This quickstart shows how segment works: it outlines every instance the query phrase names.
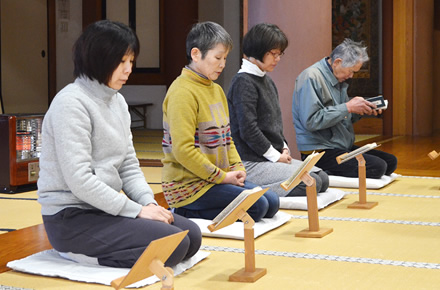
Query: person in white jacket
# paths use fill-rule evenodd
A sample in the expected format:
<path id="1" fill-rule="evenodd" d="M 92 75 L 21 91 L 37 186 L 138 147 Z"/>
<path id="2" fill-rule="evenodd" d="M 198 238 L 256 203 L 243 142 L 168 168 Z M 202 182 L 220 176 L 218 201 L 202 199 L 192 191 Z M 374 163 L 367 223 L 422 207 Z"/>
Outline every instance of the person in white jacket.
<path id="1" fill-rule="evenodd" d="M 56 250 L 74 260 L 114 267 L 132 267 L 151 241 L 185 230 L 190 231 L 166 262 L 166 266 L 173 266 L 195 254 L 199 249 L 201 242 L 201 233 L 197 225 L 188 219 L 172 213 L 155 202 L 154 195 L 141 170 L 134 150 L 130 128 L 131 120 L 124 97 L 118 92 L 131 74 L 133 63 L 139 53 L 139 42 L 135 33 L 127 25 L 107 20 L 102 20 L 89 25 L 75 43 L 73 52 L 75 81 L 64 88 L 56 95 L 43 119 L 42 138 L 42 151 L 40 159 L 40 176 L 38 182 L 38 200 L 42 207 L 42 216 L 49 241 Z"/>

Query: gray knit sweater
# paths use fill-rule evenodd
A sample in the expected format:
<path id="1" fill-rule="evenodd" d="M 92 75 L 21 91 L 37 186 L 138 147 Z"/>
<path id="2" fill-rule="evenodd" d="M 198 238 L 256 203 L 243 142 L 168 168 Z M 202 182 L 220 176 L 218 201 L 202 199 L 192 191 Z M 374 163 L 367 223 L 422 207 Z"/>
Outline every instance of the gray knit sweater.
<path id="1" fill-rule="evenodd" d="M 110 214 L 135 218 L 140 211 L 142 206 L 151 203 L 155 203 L 153 193 L 142 172 L 135 154 L 130 127 L 130 116 L 128 112 L 128 107 L 122 95 L 115 90 L 86 78 L 78 78 L 59 92 L 54 99 L 44 118 L 42 132 L 42 150 L 40 160 L 40 176 L 38 182 L 38 200 L 42 207 L 42 215 L 52 215 L 68 207 L 73 207 L 85 209 L 98 209 Z"/>
<path id="2" fill-rule="evenodd" d="M 232 137 L 240 156 L 243 161 L 249 161 L 260 162 L 269 161 L 263 155 L 268 150 L 271 145 L 281 153 L 283 149 L 285 140 L 283 133 L 283 126 L 278 94 L 275 84 L 270 77 L 266 75 L 262 77 L 253 75 L 248 73 L 237 73 L 232 81 L 227 95 L 230 117 L 231 129 Z"/>

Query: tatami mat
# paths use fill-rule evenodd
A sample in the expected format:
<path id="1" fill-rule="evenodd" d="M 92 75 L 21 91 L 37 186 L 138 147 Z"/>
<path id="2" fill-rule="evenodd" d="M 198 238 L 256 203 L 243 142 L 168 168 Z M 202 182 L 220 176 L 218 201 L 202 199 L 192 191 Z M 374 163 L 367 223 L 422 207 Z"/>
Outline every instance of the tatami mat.
<path id="1" fill-rule="evenodd" d="M 18 229 L 42 223 L 42 220 L 40 211 L 41 207 L 39 205 L 36 200 L 36 193 L 35 198 L 31 199 L 9 199 L 1 198 L 0 201 L 1 214 L 0 215 L 1 220 L 0 225 L 0 229 L 5 230 L 11 230 Z"/>
<path id="2" fill-rule="evenodd" d="M 162 130 L 140 129 L 132 129 L 133 141 L 136 152 L 139 159 L 155 160 L 159 160 L 164 157 L 161 144 L 162 140 L 163 132 Z M 364 141 L 378 137 L 379 135 L 359 135 L 359 134 L 355 136 L 355 141 L 358 142 Z"/>
<path id="3" fill-rule="evenodd" d="M 284 225 L 255 239 L 256 259 L 256 267 L 267 269 L 268 273 L 254 283 L 228 282 L 228 276 L 244 267 L 243 241 L 203 237 L 202 248 L 212 253 L 208 258 L 175 279 L 175 289 L 438 289 L 440 284 L 440 219 L 438 214 L 440 206 L 440 178 L 420 178 L 403 176 L 380 190 L 367 190 L 367 201 L 378 201 L 379 205 L 370 210 L 350 209 L 346 206 L 359 199 L 355 189 L 342 189 L 349 192 L 343 199 L 319 211 L 320 228 L 332 228 L 333 232 L 322 238 L 295 238 L 295 233 L 308 227 L 307 211 L 283 210 L 294 217 Z M 40 208 L 36 200 L 36 192 L 13 194 L 0 194 L 0 228 L 17 229 L 36 224 L 41 223 Z M 61 279 L 36 276 L 11 271 L 0 274 L 0 284 L 32 289 L 111 289 L 105 286 L 73 282 Z M 161 167 L 143 167 L 143 171 L 154 192 L 160 192 Z M 160 289 L 160 284 L 155 284 L 144 289 Z"/>
<path id="4" fill-rule="evenodd" d="M 212 251 L 209 257 L 175 279 L 174 285 L 175 289 L 271 289 L 436 289 L 440 282 L 439 270 L 388 265 L 380 265 L 366 262 L 361 263 L 311 258 L 300 258 L 288 256 L 290 252 L 278 253 L 282 255 L 256 255 L 256 267 L 267 268 L 267 274 L 254 283 L 227 282 L 228 277 L 244 266 L 244 258 L 242 253 L 236 253 L 228 251 Z M 110 287 L 92 284 L 79 283 L 56 278 L 38 277 L 11 271 L 0 275 L 0 282 L 6 284 L 12 284 L 18 287 L 37 289 L 109 289 Z M 160 289 L 160 284 L 155 284 L 144 289 Z M 319 248 L 319 240 L 311 239 L 304 242 L 318 242 L 315 246 Z M 289 250 L 294 253 L 294 248 Z"/>
<path id="5" fill-rule="evenodd" d="M 40 212 L 41 208 L 37 200 L 37 195 L 36 191 L 13 194 L 0 194 L 0 234 L 6 232 L 31 226 L 42 223 L 41 213 Z M 142 167 L 144 174 L 154 193 L 162 192 L 161 183 L 161 167 Z"/>
<path id="6" fill-rule="evenodd" d="M 138 158 L 141 159 L 146 159 L 159 160 L 163 158 L 162 143 L 163 130 L 149 130 L 135 129 L 137 130 L 132 130 L 134 147 Z"/>

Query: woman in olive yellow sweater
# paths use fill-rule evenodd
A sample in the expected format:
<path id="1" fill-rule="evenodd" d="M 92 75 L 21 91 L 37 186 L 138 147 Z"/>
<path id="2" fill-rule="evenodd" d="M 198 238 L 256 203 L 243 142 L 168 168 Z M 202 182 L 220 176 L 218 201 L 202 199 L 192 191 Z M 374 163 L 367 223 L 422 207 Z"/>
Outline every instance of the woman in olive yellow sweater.
<path id="1" fill-rule="evenodd" d="M 256 185 L 246 181 L 246 173 L 230 134 L 229 116 L 227 100 L 221 87 L 213 81 L 218 78 L 225 66 L 226 58 L 232 47 L 232 41 L 228 33 L 218 24 L 211 22 L 205 22 L 194 25 L 187 37 L 186 46 L 189 65 L 182 69 L 182 73 L 170 86 L 163 104 L 163 114 L 164 136 L 162 145 L 165 156 L 163 160 L 162 185 L 166 200 L 171 207 L 176 208 L 175 213 L 191 218 L 213 219 L 221 211 L 239 194 L 245 189 L 257 187 Z M 276 193 L 268 191 L 247 211 L 256 222 L 265 217 L 273 217 L 279 208 L 279 199 Z"/>

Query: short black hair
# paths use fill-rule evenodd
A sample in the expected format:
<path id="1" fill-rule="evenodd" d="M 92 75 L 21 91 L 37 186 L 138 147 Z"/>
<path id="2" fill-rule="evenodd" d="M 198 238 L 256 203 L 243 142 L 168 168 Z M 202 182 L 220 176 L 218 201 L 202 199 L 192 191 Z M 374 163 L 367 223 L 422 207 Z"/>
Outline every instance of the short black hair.
<path id="1" fill-rule="evenodd" d="M 265 23 L 260 23 L 252 27 L 246 34 L 243 39 L 242 48 L 244 54 L 248 57 L 252 57 L 262 62 L 265 54 L 273 49 L 279 49 L 283 53 L 288 45 L 288 40 L 286 36 L 277 25 L 273 24 Z"/>
<path id="2" fill-rule="evenodd" d="M 123 57 L 128 53 L 133 53 L 136 60 L 139 53 L 140 46 L 139 41 L 134 31 L 126 25 L 121 23 L 108 20 L 102 20 L 91 24 L 87 27 L 74 44 L 73 50 L 74 72 L 74 77 L 87 77 L 92 80 L 96 80 L 102 84 L 108 84 L 114 71 L 120 64 Z"/>
<path id="3" fill-rule="evenodd" d="M 208 21 L 194 24 L 187 36 L 186 43 L 186 49 L 187 59 L 190 64 L 192 61 L 191 52 L 192 48 L 197 48 L 201 51 L 202 59 L 204 59 L 208 51 L 212 49 L 219 44 L 223 44 L 229 52 L 232 48 L 232 39 L 226 30 L 220 25 L 214 22 Z"/>

